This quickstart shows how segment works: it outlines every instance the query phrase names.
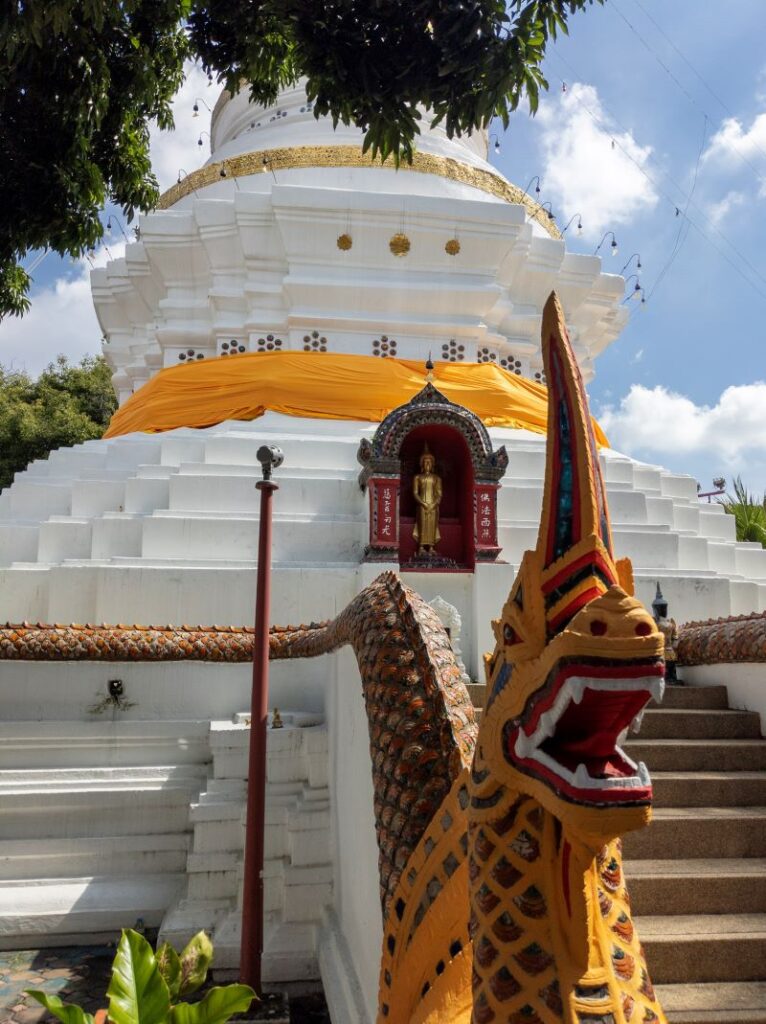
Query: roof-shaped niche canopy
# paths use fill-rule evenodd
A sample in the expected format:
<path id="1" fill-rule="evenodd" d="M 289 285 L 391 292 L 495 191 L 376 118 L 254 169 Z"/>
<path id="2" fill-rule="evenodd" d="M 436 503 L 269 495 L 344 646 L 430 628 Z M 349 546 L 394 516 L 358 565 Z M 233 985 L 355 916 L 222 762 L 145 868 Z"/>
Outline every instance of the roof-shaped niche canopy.
<path id="1" fill-rule="evenodd" d="M 497 489 L 509 463 L 505 447 L 494 450 L 487 429 L 474 412 L 449 400 L 430 381 L 415 397 L 386 415 L 371 440 L 363 437 L 356 455 L 362 467 L 359 479 L 361 488 L 370 490 L 370 537 L 365 556 L 368 561 L 397 561 L 403 568 L 415 571 L 456 570 L 472 571 L 476 561 L 494 561 L 500 552 L 497 542 Z M 420 494 L 424 457 L 431 456 L 430 470 L 436 481 L 437 522 L 431 527 L 435 542 L 425 551 L 422 542 L 423 527 Z"/>

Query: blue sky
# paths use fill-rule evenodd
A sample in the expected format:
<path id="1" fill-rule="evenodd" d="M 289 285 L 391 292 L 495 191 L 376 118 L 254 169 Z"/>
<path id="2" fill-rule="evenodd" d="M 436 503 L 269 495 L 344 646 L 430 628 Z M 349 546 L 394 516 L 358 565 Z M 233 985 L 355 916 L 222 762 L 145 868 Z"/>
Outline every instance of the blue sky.
<path id="1" fill-rule="evenodd" d="M 585 231 L 579 238 L 572 225 L 566 236 L 571 250 L 592 253 L 605 231 L 614 230 L 620 248 L 617 257 L 608 256 L 610 238 L 603 247 L 605 268 L 619 272 L 632 253 L 640 253 L 646 305 L 630 300 L 631 320 L 620 338 L 598 359 L 590 400 L 616 447 L 635 456 L 695 475 L 707 487 L 713 476 L 740 473 L 752 490 L 766 490 L 766 51 L 763 46 L 766 12 L 763 0 L 738 0 L 726 5 L 689 0 L 611 0 L 571 19 L 570 34 L 551 48 L 544 68 L 552 87 L 532 119 L 523 104 L 500 137 L 501 152 L 491 158 L 510 180 L 524 187 L 535 174 L 542 179 L 541 201 L 550 201 L 559 225 L 581 212 Z M 50 254 L 35 272 L 33 312 L 23 321 L 0 323 L 0 361 L 36 372 L 61 350 L 74 357 L 99 348 L 99 330 L 88 299 L 87 264 L 66 262 Z M 176 135 L 156 141 L 155 154 L 162 185 L 170 184 L 181 166 L 190 171 L 206 154 L 195 143 L 204 120 L 189 116 L 195 96 L 213 97 L 197 71 L 178 97 Z M 107 243 L 114 254 L 122 250 L 119 229 Z"/>

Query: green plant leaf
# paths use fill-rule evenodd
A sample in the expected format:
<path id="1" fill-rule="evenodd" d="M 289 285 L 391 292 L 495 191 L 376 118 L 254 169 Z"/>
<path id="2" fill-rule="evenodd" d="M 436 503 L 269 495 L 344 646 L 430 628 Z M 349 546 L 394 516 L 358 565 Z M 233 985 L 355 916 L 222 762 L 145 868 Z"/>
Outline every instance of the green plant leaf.
<path id="1" fill-rule="evenodd" d="M 112 975 L 107 994 L 109 998 L 109 1019 L 116 1024 L 165 1024 L 170 1007 L 170 997 L 168 989 L 158 968 L 154 952 L 145 938 L 131 929 L 124 929 L 117 950 L 112 967 Z"/>
<path id="2" fill-rule="evenodd" d="M 44 1006 L 47 1011 L 65 1024 L 94 1024 L 93 1016 L 85 1012 L 81 1007 L 74 1004 L 65 1004 L 57 995 L 49 995 L 43 991 L 27 989 L 25 993 Z"/>
<path id="3" fill-rule="evenodd" d="M 234 1014 L 246 1012 L 255 996 L 254 990 L 246 985 L 233 984 L 211 989 L 200 1002 L 195 1004 L 181 1003 L 172 1008 L 170 1014 L 170 1024 L 223 1024 Z"/>
<path id="4" fill-rule="evenodd" d="M 213 957 L 213 947 L 211 941 L 204 931 L 199 931 L 189 942 L 180 954 L 181 978 L 179 994 L 185 996 L 197 990 L 204 982 Z"/>
<path id="5" fill-rule="evenodd" d="M 181 982 L 181 962 L 176 950 L 166 941 L 158 947 L 155 955 L 158 968 L 168 988 L 171 1001 L 175 1000 L 178 996 Z"/>

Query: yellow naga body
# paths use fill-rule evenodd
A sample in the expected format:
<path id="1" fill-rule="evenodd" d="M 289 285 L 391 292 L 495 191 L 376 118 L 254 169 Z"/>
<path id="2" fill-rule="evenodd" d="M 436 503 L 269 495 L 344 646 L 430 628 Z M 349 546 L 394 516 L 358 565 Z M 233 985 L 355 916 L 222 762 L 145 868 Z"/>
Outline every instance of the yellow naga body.
<path id="1" fill-rule="evenodd" d="M 650 699 L 661 700 L 664 683 L 663 639 L 645 608 L 634 598 L 630 562 L 614 560 L 606 496 L 586 395 L 555 294 L 544 310 L 542 345 L 549 395 L 546 481 L 537 548 L 525 555 L 500 619 L 493 623 L 497 647 L 486 659 L 488 694 L 471 767 L 463 769 L 403 870 L 385 925 L 378 1022 L 402 1024 L 646 1024 L 664 1022 L 633 921 L 622 868 L 620 835 L 649 824 L 652 787 L 645 765 L 635 765 L 619 747 L 625 733 Z"/>

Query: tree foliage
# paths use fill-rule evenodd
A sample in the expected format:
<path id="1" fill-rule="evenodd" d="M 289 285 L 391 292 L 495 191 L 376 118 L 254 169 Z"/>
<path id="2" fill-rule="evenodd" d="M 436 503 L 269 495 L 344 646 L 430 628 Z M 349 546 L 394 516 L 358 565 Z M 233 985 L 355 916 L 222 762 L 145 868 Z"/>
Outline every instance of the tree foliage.
<path id="1" fill-rule="evenodd" d="M 45 247 L 77 258 L 96 245 L 104 233 L 99 214 L 108 200 L 118 203 L 129 217 L 135 209 L 149 209 L 160 196 L 149 158 L 149 123 L 155 118 L 162 129 L 173 126 L 169 103 L 183 80 L 183 62 L 190 49 L 183 21 L 189 12 L 189 0 L 26 0 L 22 3 L 5 3 L 0 18 L 0 149 L 3 155 L 3 172 L 0 176 L 0 315 L 25 312 L 29 279 L 19 264 L 28 251 Z"/>
<path id="2" fill-rule="evenodd" d="M 116 401 L 111 382 L 111 371 L 102 357 L 86 358 L 78 365 L 72 365 L 62 356 L 33 381 L 26 373 L 7 371 L 0 366 L 0 490 L 11 483 L 15 472 L 21 471 L 34 459 L 45 458 L 52 450 L 102 436 L 116 407 Z"/>
<path id="3" fill-rule="evenodd" d="M 540 89 L 547 87 L 541 66 L 547 42 L 566 29 L 569 16 L 599 0 L 359 0 L 39 0 L 4 5 L 0 17 L 0 140 L 4 168 L 0 180 L 0 315 L 21 315 L 28 307 L 29 277 L 20 264 L 30 251 L 46 247 L 76 259 L 95 246 L 104 234 L 99 215 L 107 200 L 121 206 L 126 217 L 156 205 L 159 190 L 149 162 L 149 124 L 154 118 L 162 129 L 173 126 L 169 102 L 183 80 L 183 59 L 194 57 L 233 92 L 248 82 L 255 101 L 273 103 L 280 88 L 305 75 L 315 114 L 365 129 L 365 148 L 380 156 L 410 160 L 424 109 L 433 123 L 443 123 L 449 136 L 487 126 L 495 115 L 505 123 L 525 92 L 534 112 Z"/>
<path id="4" fill-rule="evenodd" d="M 735 517 L 737 541 L 757 542 L 766 548 L 766 494 L 760 498 L 748 492 L 739 475 L 733 479 L 733 495 L 728 495 L 720 502 L 723 506 L 725 511 Z"/>

